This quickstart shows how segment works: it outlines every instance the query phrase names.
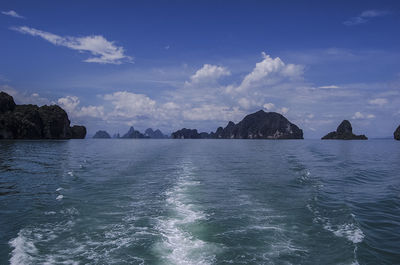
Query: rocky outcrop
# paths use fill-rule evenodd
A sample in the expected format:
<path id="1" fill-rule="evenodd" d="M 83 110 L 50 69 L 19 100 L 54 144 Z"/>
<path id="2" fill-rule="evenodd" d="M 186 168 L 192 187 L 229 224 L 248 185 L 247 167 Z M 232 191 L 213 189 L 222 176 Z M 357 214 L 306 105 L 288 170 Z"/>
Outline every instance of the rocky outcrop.
<path id="1" fill-rule="evenodd" d="M 225 128 L 221 127 L 218 128 L 215 133 L 198 133 L 197 130 L 192 130 L 184 128 L 172 134 L 172 138 L 197 139 L 215 138 L 218 139 L 303 139 L 303 131 L 297 126 L 288 121 L 283 115 L 273 112 L 265 112 L 262 110 L 248 115 L 236 125 L 234 122 L 230 121 Z"/>
<path id="2" fill-rule="evenodd" d="M 12 97 L 13 96 L 11 96 L 4 92 L 0 92 L 0 114 L 8 111 L 12 111 L 15 109 L 16 105 Z"/>
<path id="3" fill-rule="evenodd" d="M 286 119 L 283 115 L 273 112 L 265 112 L 261 109 L 260 111 L 247 115 L 243 120 L 236 124 L 231 121 L 228 124 L 225 128 L 219 127 L 215 133 L 214 137 L 220 139 L 303 139 L 303 131 L 297 126 Z"/>
<path id="4" fill-rule="evenodd" d="M 352 130 L 352 126 L 351 123 L 347 120 L 343 120 L 341 124 L 337 127 L 337 130 L 329 133 L 320 139 L 325 140 L 367 140 L 368 138 L 364 135 L 357 135 L 353 134 Z"/>
<path id="5" fill-rule="evenodd" d="M 80 126 L 71 128 L 67 113 L 60 107 L 56 105 L 39 107 L 36 105 L 16 105 L 12 97 L 3 92 L 0 92 L 0 139 L 60 139 L 83 138 L 86 134 L 86 128 Z"/>
<path id="6" fill-rule="evenodd" d="M 171 137 L 174 139 L 200 139 L 200 135 L 196 129 L 190 129 L 184 128 L 182 129 L 172 133 Z"/>
<path id="7" fill-rule="evenodd" d="M 39 113 L 41 118 L 43 122 L 43 126 L 42 133 L 44 138 L 49 139 L 68 139 L 72 137 L 72 134 L 70 126 L 70 122 L 67 114 L 60 106 L 54 105 L 48 106 L 46 105 L 39 108 Z"/>
<path id="8" fill-rule="evenodd" d="M 167 136 L 162 133 L 159 129 L 156 129 L 154 132 L 152 128 L 148 128 L 147 130 L 146 128 L 145 134 L 144 132 L 145 137 L 156 139 L 161 139 L 168 138 Z"/>
<path id="9" fill-rule="evenodd" d="M 394 139 L 396 140 L 400 140 L 400 124 L 395 131 L 394 134 Z"/>
<path id="10" fill-rule="evenodd" d="M 75 125 L 71 127 L 72 139 L 84 139 L 86 135 L 87 132 L 85 127 L 83 126 Z"/>
<path id="11" fill-rule="evenodd" d="M 97 131 L 93 137 L 93 138 L 102 139 L 108 139 L 112 137 L 108 134 L 108 132 L 102 130 L 98 130 L 100 131 Z"/>
<path id="12" fill-rule="evenodd" d="M 142 133 L 134 129 L 134 127 L 130 127 L 129 131 L 121 137 L 124 138 L 146 138 Z"/>

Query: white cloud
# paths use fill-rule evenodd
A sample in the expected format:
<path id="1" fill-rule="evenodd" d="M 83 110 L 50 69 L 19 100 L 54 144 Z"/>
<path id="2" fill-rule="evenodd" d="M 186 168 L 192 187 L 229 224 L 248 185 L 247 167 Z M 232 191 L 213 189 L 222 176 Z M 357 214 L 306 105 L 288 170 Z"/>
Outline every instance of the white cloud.
<path id="1" fill-rule="evenodd" d="M 353 17 L 343 22 L 344 25 L 349 26 L 353 26 L 363 24 L 369 21 L 371 18 L 384 16 L 389 14 L 389 12 L 384 10 L 365 10 L 367 11 L 363 11 L 359 16 Z"/>
<path id="2" fill-rule="evenodd" d="M 352 118 L 355 119 L 371 119 L 375 118 L 375 115 L 373 114 L 364 114 L 360 112 L 356 112 L 353 116 Z"/>
<path id="3" fill-rule="evenodd" d="M 384 16 L 388 14 L 389 14 L 389 12 L 384 10 L 365 10 L 367 11 L 363 11 L 360 16 L 362 17 L 369 18 L 375 17 Z"/>
<path id="4" fill-rule="evenodd" d="M 7 11 L 2 11 L 0 12 L 4 15 L 10 16 L 16 18 L 24 19 L 26 17 L 24 17 L 20 15 L 15 11 L 14 10 L 11 10 Z"/>
<path id="5" fill-rule="evenodd" d="M 267 103 L 263 105 L 264 109 L 268 110 L 269 112 L 271 110 L 276 106 L 272 103 Z"/>
<path id="6" fill-rule="evenodd" d="M 355 119 L 363 119 L 364 117 L 364 115 L 360 112 L 356 112 L 353 116 L 352 118 Z"/>
<path id="7" fill-rule="evenodd" d="M 59 98 L 57 102 L 58 102 L 59 105 L 69 113 L 71 112 L 71 113 L 75 111 L 77 107 L 80 103 L 80 101 L 78 97 L 74 96 L 67 96 L 63 98 Z"/>
<path id="8" fill-rule="evenodd" d="M 78 97 L 74 96 L 65 96 L 67 97 L 59 98 L 57 102 L 70 116 L 75 117 L 86 117 L 103 118 L 104 116 L 104 107 L 102 106 L 84 106 L 80 108 L 78 107 L 80 103 L 80 101 Z"/>
<path id="9" fill-rule="evenodd" d="M 334 85 L 327 85 L 325 86 L 321 86 L 317 88 L 326 89 L 336 89 L 341 87 Z"/>
<path id="10" fill-rule="evenodd" d="M 79 116 L 83 116 L 99 118 L 104 118 L 104 107 L 102 106 L 91 106 L 91 105 L 86 107 L 84 106 L 79 110 L 78 115 Z"/>
<path id="11" fill-rule="evenodd" d="M 104 96 L 104 100 L 111 102 L 115 109 L 110 113 L 111 116 L 129 118 L 133 118 L 139 116 L 149 116 L 155 113 L 156 107 L 156 102 L 145 95 L 132 93 L 125 91 L 120 91 L 112 94 L 108 94 Z"/>
<path id="12" fill-rule="evenodd" d="M 281 113 L 284 114 L 288 113 L 289 109 L 290 108 L 284 107 L 281 108 L 277 111 Z"/>
<path id="13" fill-rule="evenodd" d="M 11 29 L 21 33 L 26 34 L 33 36 L 37 36 L 42 38 L 57 46 L 63 46 L 81 52 L 89 52 L 94 56 L 83 61 L 88 62 L 107 64 L 120 64 L 124 62 L 132 62 L 132 57 L 125 55 L 125 51 L 123 47 L 114 45 L 114 42 L 106 40 L 103 36 L 99 35 L 95 35 L 80 37 L 72 37 L 68 36 L 64 37 L 51 33 L 24 26 L 18 27 L 12 27 Z"/>
<path id="14" fill-rule="evenodd" d="M 227 92 L 243 92 L 255 87 L 265 85 L 269 85 L 275 83 L 285 77 L 290 79 L 297 78 L 301 77 L 304 71 L 304 67 L 300 65 L 290 64 L 286 64 L 278 57 L 272 58 L 264 52 L 262 52 L 263 61 L 256 63 L 255 68 L 250 73 L 246 75 L 241 83 L 238 87 L 230 86 L 227 88 Z"/>
<path id="15" fill-rule="evenodd" d="M 369 99 L 369 104 L 381 106 L 386 105 L 388 102 L 388 100 L 384 98 L 378 98 L 370 100 Z"/>
<path id="16" fill-rule="evenodd" d="M 212 82 L 215 81 L 221 77 L 225 76 L 229 76 L 231 74 L 229 70 L 227 68 L 220 66 L 212 65 L 208 64 L 204 64 L 202 68 L 196 71 L 196 73 L 190 77 L 192 85 L 194 83 Z"/>

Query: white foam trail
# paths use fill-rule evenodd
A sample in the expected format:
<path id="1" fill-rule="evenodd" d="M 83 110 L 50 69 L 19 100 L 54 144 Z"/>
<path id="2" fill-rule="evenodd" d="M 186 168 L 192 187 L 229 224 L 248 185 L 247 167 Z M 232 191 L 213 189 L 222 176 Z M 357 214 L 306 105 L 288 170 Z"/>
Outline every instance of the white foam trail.
<path id="1" fill-rule="evenodd" d="M 60 187 L 55 190 L 58 192 L 62 190 L 64 189 Z"/>
<path id="2" fill-rule="evenodd" d="M 11 253 L 10 264 L 13 265 L 22 265 L 31 264 L 33 261 L 32 255 L 38 254 L 37 253 L 37 249 L 32 241 L 29 240 L 25 235 L 26 230 L 22 230 L 17 234 L 19 235 L 15 238 L 9 241 L 9 244 L 13 249 Z"/>
<path id="3" fill-rule="evenodd" d="M 186 265 L 191 264 L 205 265 L 213 263 L 215 259 L 215 253 L 218 247 L 213 244 L 208 243 L 197 238 L 186 228 L 189 226 L 194 225 L 199 221 L 207 218 L 203 211 L 197 208 L 191 203 L 190 196 L 190 190 L 201 184 L 200 182 L 192 180 L 189 174 L 185 174 L 177 182 L 173 188 L 166 192 L 167 197 L 166 201 L 168 208 L 172 210 L 173 216 L 160 220 L 158 229 L 164 238 L 159 250 L 166 264 Z M 187 168 L 184 168 L 184 173 L 186 173 Z"/>
<path id="4" fill-rule="evenodd" d="M 64 196 L 62 195 L 58 195 L 56 198 L 56 200 L 62 200 Z"/>
<path id="5" fill-rule="evenodd" d="M 337 230 L 332 232 L 337 236 L 340 237 L 344 237 L 355 244 L 362 242 L 365 236 L 361 229 L 356 226 L 353 224 L 345 224 L 340 226 L 339 226 Z"/>

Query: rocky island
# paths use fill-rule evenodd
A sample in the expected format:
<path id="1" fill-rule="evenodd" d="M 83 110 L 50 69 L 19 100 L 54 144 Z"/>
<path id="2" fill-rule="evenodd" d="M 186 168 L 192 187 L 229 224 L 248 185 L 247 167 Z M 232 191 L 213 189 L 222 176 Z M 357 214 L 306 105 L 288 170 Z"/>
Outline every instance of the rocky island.
<path id="1" fill-rule="evenodd" d="M 102 130 L 98 130 L 100 131 L 97 131 L 93 137 L 93 138 L 98 139 L 109 139 L 112 137 L 107 133 L 109 132 Z"/>
<path id="2" fill-rule="evenodd" d="M 218 128 L 215 133 L 211 132 L 210 134 L 206 133 L 199 133 L 194 129 L 188 129 L 184 128 L 171 134 L 172 138 L 197 139 L 211 138 L 212 139 L 303 139 L 303 131 L 297 126 L 289 121 L 281 114 L 274 112 L 266 112 L 260 109 L 260 111 L 247 115 L 243 120 L 236 124 L 234 122 L 230 121 L 225 128 L 221 127 Z"/>
<path id="3" fill-rule="evenodd" d="M 396 140 L 400 140 L 400 124 L 395 131 L 394 134 L 394 139 Z"/>
<path id="4" fill-rule="evenodd" d="M 347 120 L 343 120 L 341 124 L 337 127 L 337 130 L 329 133 L 320 139 L 325 140 L 367 140 L 368 138 L 364 135 L 357 135 L 353 134 L 352 130 L 352 126 L 351 123 Z"/>
<path id="5" fill-rule="evenodd" d="M 147 137 L 153 139 L 163 139 L 168 138 L 168 136 L 163 134 L 161 131 L 162 130 L 156 129 L 155 131 L 151 128 L 147 128 L 149 129 L 146 129 L 144 134 L 146 138 Z"/>
<path id="6" fill-rule="evenodd" d="M 60 107 L 56 105 L 47 106 L 27 105 L 19 105 L 15 104 L 13 97 L 4 92 L 0 92 L 0 139 L 83 139 L 86 135 L 86 128 L 83 126 L 76 126 L 70 127 L 70 121 L 66 112 Z"/>

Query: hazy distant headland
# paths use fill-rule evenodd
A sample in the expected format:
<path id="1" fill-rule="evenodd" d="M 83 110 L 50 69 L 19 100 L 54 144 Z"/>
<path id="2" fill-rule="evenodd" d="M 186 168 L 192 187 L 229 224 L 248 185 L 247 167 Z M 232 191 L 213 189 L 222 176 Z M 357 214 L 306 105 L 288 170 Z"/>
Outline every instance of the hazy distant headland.
<path id="1" fill-rule="evenodd" d="M 122 137 L 118 133 L 111 137 L 107 131 L 103 130 L 97 131 L 93 138 L 99 138 L 106 139 L 113 138 L 134 139 L 164 139 L 168 138 L 177 139 L 282 139 L 303 139 L 303 130 L 279 113 L 260 110 L 244 117 L 241 121 L 236 124 L 230 120 L 225 127 L 218 127 L 215 132 L 200 132 L 196 129 L 191 129 L 183 128 L 174 132 L 169 136 L 163 133 L 158 129 L 154 130 L 150 127 L 143 133 L 131 127 Z M 16 105 L 14 101 L 13 97 L 4 92 L 0 92 L 0 139 L 83 139 L 86 135 L 86 127 L 76 125 L 71 127 L 67 112 L 57 105 L 45 106 L 38 107 L 37 105 Z M 337 128 L 337 130 L 329 133 L 320 139 L 326 140 L 328 139 L 335 140 L 367 140 L 368 138 L 364 135 L 357 135 L 353 134 L 351 122 L 344 120 Z M 393 134 L 395 140 L 400 140 L 400 125 Z"/>

